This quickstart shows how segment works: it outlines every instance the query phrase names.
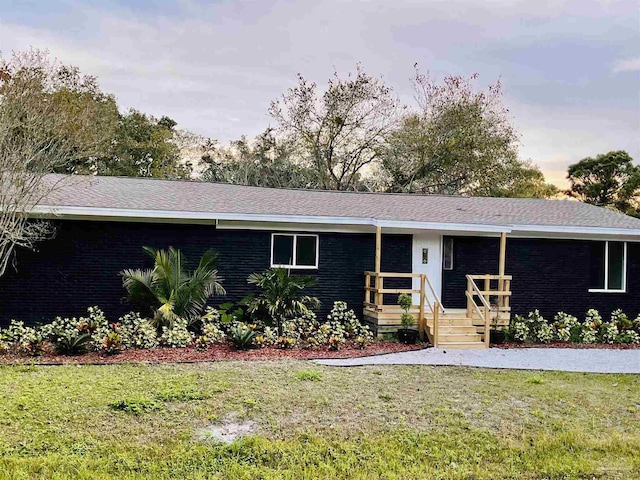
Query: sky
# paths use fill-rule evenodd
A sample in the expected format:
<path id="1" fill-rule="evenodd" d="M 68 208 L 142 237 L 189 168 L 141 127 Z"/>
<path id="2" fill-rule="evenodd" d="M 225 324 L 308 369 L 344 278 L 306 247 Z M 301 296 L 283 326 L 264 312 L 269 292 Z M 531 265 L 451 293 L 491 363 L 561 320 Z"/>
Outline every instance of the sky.
<path id="1" fill-rule="evenodd" d="M 78 66 L 82 72 L 97 76 L 103 90 L 114 94 L 122 110 L 132 107 L 156 116 L 167 115 L 178 122 L 178 127 L 224 142 L 246 135 L 252 138 L 272 123 L 267 113 L 269 103 L 295 84 L 298 72 L 323 86 L 335 70 L 346 76 L 359 62 L 368 73 L 379 76 L 409 105 L 414 104 L 410 80 L 415 64 L 438 80 L 449 74 L 479 74 L 479 87 L 502 79 L 506 104 L 522 137 L 520 156 L 540 166 L 549 180 L 562 184 L 568 164 L 611 150 L 625 150 L 640 161 L 640 2 L 636 0 L 358 0 L 223 1 L 203 2 L 192 0 L 0 0 L 0 51 L 5 58 L 14 50 L 46 49 L 61 62 Z"/>

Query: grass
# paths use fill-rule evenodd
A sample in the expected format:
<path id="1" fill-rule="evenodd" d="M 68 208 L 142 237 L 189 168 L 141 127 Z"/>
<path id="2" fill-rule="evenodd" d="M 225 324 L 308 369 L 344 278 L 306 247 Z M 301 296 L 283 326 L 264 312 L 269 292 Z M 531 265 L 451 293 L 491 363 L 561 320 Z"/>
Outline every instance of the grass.
<path id="1" fill-rule="evenodd" d="M 640 376 L 544 372 L 539 373 L 440 367 L 380 366 L 348 369 L 313 366 L 301 361 L 227 362 L 191 365 L 31 366 L 0 366 L 0 479 L 135 478 L 304 479 L 353 479 L 634 478 L 640 477 Z M 208 425 L 253 420 L 259 428 L 254 434 L 228 445 L 195 440 L 194 433 Z"/>

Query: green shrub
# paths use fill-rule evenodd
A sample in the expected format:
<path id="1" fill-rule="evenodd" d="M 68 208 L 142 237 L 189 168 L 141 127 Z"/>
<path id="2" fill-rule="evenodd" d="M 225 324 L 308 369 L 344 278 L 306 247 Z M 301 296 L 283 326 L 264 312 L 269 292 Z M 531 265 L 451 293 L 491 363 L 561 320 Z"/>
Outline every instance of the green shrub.
<path id="1" fill-rule="evenodd" d="M 57 352 L 64 355 L 75 355 L 85 353 L 89 350 L 90 345 L 92 341 L 92 334 L 90 325 L 82 319 L 57 317 L 49 326 L 51 334 L 50 338 Z"/>
<path id="2" fill-rule="evenodd" d="M 621 332 L 634 329 L 634 322 L 630 320 L 626 314 L 622 310 L 618 309 L 611 313 L 611 323 L 615 324 L 619 331 Z"/>
<path id="3" fill-rule="evenodd" d="M 366 347 L 370 345 L 373 340 L 373 334 L 365 335 L 367 334 L 362 334 L 355 337 L 354 342 L 357 347 L 361 349 L 365 349 Z"/>
<path id="4" fill-rule="evenodd" d="M 245 324 L 241 323 L 237 323 L 230 329 L 229 334 L 229 338 L 232 343 L 237 349 L 242 350 L 246 350 L 250 349 L 253 345 L 257 333 Z"/>
<path id="5" fill-rule="evenodd" d="M 49 335 L 49 328 L 40 326 L 32 327 L 25 326 L 22 321 L 11 320 L 9 328 L 0 330 L 0 353 L 9 353 L 9 352 L 26 354 L 30 356 L 38 356 L 44 354 L 44 342 Z"/>
<path id="6" fill-rule="evenodd" d="M 247 311 L 252 315 L 260 320 L 272 325 L 276 323 L 279 334 L 282 334 L 281 324 L 284 321 L 306 313 L 319 305 L 319 300 L 315 297 L 301 294 L 303 290 L 315 285 L 316 281 L 312 276 L 299 276 L 289 275 L 285 269 L 279 268 L 273 268 L 263 272 L 251 274 L 248 278 L 248 283 L 256 286 L 258 290 L 257 295 L 250 295 L 244 299 L 242 303 L 247 306 Z"/>
<path id="7" fill-rule="evenodd" d="M 267 326 L 262 329 L 262 332 L 257 332 L 252 345 L 258 348 L 262 348 L 275 345 L 278 339 L 277 330 Z"/>
<path id="8" fill-rule="evenodd" d="M 523 343 L 530 340 L 529 333 L 529 328 L 523 316 L 517 315 L 511 319 L 509 327 L 507 331 L 507 335 L 509 339 L 519 343 Z"/>
<path id="9" fill-rule="evenodd" d="M 336 301 L 328 317 L 330 327 L 329 336 L 342 335 L 347 339 L 354 339 L 359 336 L 368 337 L 369 341 L 373 340 L 373 335 L 368 326 L 362 324 L 357 318 L 356 314 L 352 309 L 348 309 L 347 303 L 343 301 Z"/>
<path id="10" fill-rule="evenodd" d="M 413 315 L 406 312 L 405 312 L 401 314 L 401 324 L 403 328 L 404 329 L 408 329 L 414 325 L 415 323 Z"/>
<path id="11" fill-rule="evenodd" d="M 403 293 L 398 296 L 397 303 L 405 312 L 408 312 L 411 308 L 413 304 L 412 298 L 411 294 Z"/>
<path id="12" fill-rule="evenodd" d="M 275 342 L 275 346 L 282 349 L 287 349 L 292 348 L 296 346 L 297 341 L 295 338 L 284 336 L 279 336 Z"/>
<path id="13" fill-rule="evenodd" d="M 116 331 L 110 331 L 103 340 L 102 349 L 104 352 L 111 355 L 119 353 L 123 350 L 123 345 L 122 338 L 121 334 Z"/>
<path id="14" fill-rule="evenodd" d="M 199 321 L 205 309 L 208 299 L 215 294 L 225 294 L 218 271 L 215 267 L 217 260 L 217 255 L 212 251 L 208 251 L 203 254 L 197 267 L 193 272 L 187 272 L 185 268 L 186 262 L 180 250 L 171 247 L 167 250 L 158 250 L 148 247 L 142 247 L 154 261 L 154 269 L 140 270 L 122 270 L 123 285 L 129 294 L 129 300 L 139 305 L 144 306 L 153 314 L 153 321 L 160 332 L 162 327 L 172 327 L 175 320 L 184 319 L 188 325 L 193 325 Z"/>
<path id="15" fill-rule="evenodd" d="M 153 399 L 141 397 L 137 397 L 135 398 L 125 399 L 114 402 L 109 405 L 113 410 L 120 411 L 137 416 L 146 413 L 158 410 L 161 408 L 161 404 Z"/>
<path id="16" fill-rule="evenodd" d="M 221 343 L 226 339 L 226 334 L 216 325 L 212 323 L 204 323 L 202 326 L 202 334 L 195 339 L 195 344 L 196 348 L 200 350 L 204 350 L 213 345 Z"/>
<path id="17" fill-rule="evenodd" d="M 555 321 L 554 326 L 556 340 L 563 342 L 579 342 L 582 329 L 580 323 L 576 317 L 560 311 L 554 318 Z"/>
<path id="18" fill-rule="evenodd" d="M 89 347 L 89 349 L 96 351 L 103 349 L 104 341 L 106 337 L 113 329 L 109 324 L 103 311 L 98 306 L 93 306 L 87 308 L 87 316 L 79 318 L 79 324 L 77 328 L 82 331 L 85 331 L 91 335 L 91 341 Z"/>
<path id="19" fill-rule="evenodd" d="M 591 330 L 597 330 L 602 323 L 602 317 L 599 312 L 595 309 L 588 310 L 586 315 L 584 324 L 588 326 Z"/>
<path id="20" fill-rule="evenodd" d="M 346 342 L 345 338 L 344 336 L 339 334 L 340 333 L 334 333 L 329 336 L 327 343 L 331 351 L 336 351 L 340 349 Z"/>
<path id="21" fill-rule="evenodd" d="M 625 330 L 619 334 L 616 340 L 620 343 L 625 344 L 636 344 L 640 343 L 640 334 L 633 330 Z"/>
<path id="22" fill-rule="evenodd" d="M 91 341 L 91 336 L 86 333 L 70 331 L 55 331 L 55 341 L 54 345 L 57 352 L 64 355 L 75 355 L 87 353 L 89 349 L 89 345 Z"/>
<path id="23" fill-rule="evenodd" d="M 312 370 L 304 370 L 296 373 L 296 379 L 300 381 L 307 381 L 316 382 L 322 380 L 322 376 L 321 372 L 316 371 Z"/>
<path id="24" fill-rule="evenodd" d="M 589 325 L 583 325 L 580 340 L 581 343 L 588 344 L 593 344 L 597 342 L 598 338 L 598 331 Z"/>
<path id="25" fill-rule="evenodd" d="M 181 348 L 186 347 L 193 342 L 193 335 L 188 329 L 187 322 L 185 319 L 177 318 L 173 321 L 173 326 L 163 326 L 159 341 L 160 345 L 161 345 L 173 348 Z"/>
<path id="26" fill-rule="evenodd" d="M 122 331 L 123 344 L 125 348 L 131 348 L 150 349 L 158 347 L 157 331 L 150 319 L 142 318 L 138 312 L 130 312 L 119 319 Z"/>
<path id="27" fill-rule="evenodd" d="M 245 313 L 242 307 L 231 302 L 227 302 L 220 305 L 217 310 L 218 320 L 220 327 L 227 332 L 232 325 L 239 322 L 244 322 L 245 318 Z M 215 314 L 209 310 L 209 314 L 215 317 Z"/>
<path id="28" fill-rule="evenodd" d="M 616 342 L 619 334 L 618 327 L 614 323 L 604 322 L 600 325 L 599 336 L 599 340 L 603 343 L 612 344 Z"/>

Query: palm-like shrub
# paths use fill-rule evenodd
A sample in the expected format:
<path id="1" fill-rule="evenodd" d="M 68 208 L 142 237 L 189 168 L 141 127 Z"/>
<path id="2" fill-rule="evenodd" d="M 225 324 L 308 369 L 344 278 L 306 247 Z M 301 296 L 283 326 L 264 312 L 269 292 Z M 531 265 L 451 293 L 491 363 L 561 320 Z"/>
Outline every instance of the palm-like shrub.
<path id="1" fill-rule="evenodd" d="M 190 325 L 198 321 L 204 310 L 208 299 L 215 294 L 226 294 L 221 284 L 222 279 L 216 270 L 217 254 L 210 250 L 204 253 L 196 269 L 189 274 L 186 270 L 186 262 L 181 252 L 173 247 L 166 250 L 158 250 L 148 247 L 142 247 L 154 260 L 154 267 L 150 269 L 128 269 L 121 272 L 123 279 L 123 285 L 128 292 L 130 301 L 149 308 L 153 316 L 153 320 L 158 330 L 163 326 L 172 326 L 174 321 L 179 318 L 185 319 Z"/>
<path id="2" fill-rule="evenodd" d="M 248 283 L 256 286 L 259 290 L 258 294 L 249 296 L 243 301 L 247 306 L 248 312 L 269 323 L 273 322 L 277 324 L 279 334 L 282 334 L 281 324 L 283 320 L 307 313 L 310 309 L 315 308 L 319 305 L 319 300 L 315 297 L 301 294 L 303 290 L 315 285 L 316 281 L 312 276 L 290 276 L 284 268 L 273 268 L 260 273 L 253 273 L 248 278 Z"/>

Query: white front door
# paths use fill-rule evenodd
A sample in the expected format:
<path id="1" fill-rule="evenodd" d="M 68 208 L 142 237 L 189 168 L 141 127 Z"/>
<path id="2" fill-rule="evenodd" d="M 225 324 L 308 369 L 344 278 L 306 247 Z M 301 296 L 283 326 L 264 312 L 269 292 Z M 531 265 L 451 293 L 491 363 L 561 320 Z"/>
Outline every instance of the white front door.
<path id="1" fill-rule="evenodd" d="M 428 232 L 413 235 L 412 252 L 412 273 L 422 273 L 427 275 L 439 299 L 441 299 L 442 271 L 442 236 L 439 234 Z M 431 291 L 426 284 L 426 293 L 428 301 L 433 304 L 435 300 Z M 420 278 L 414 278 L 412 289 L 420 290 Z M 420 303 L 419 294 L 413 294 L 413 303 L 416 305 Z"/>

